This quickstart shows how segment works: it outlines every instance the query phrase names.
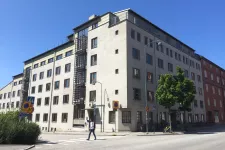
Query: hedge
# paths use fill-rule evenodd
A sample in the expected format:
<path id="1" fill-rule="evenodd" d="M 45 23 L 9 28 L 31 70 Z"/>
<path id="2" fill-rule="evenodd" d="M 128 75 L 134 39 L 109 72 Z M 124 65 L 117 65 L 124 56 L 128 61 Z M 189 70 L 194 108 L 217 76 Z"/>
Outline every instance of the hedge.
<path id="1" fill-rule="evenodd" d="M 19 119 L 19 112 L 11 112 L 13 111 L 5 113 L 0 113 L 0 144 L 34 144 L 38 138 L 41 132 L 39 127 L 37 124 L 30 122 L 26 121 L 26 119 Z"/>

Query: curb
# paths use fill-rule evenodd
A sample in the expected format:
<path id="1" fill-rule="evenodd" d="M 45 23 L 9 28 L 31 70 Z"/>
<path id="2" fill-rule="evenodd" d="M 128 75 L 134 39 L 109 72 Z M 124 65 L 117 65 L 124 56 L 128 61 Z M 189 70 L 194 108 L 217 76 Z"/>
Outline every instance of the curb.
<path id="1" fill-rule="evenodd" d="M 44 134 L 50 134 L 55 135 L 53 134 L 57 135 L 61 135 L 59 134 L 64 135 L 88 135 L 89 133 L 90 132 L 80 133 L 64 133 L 66 132 L 61 133 L 59 132 L 55 133 L 51 133 L 45 132 L 47 133 L 41 133 Z M 95 133 L 96 135 L 101 136 L 126 136 L 130 134 L 119 134 L 113 135 L 113 133 L 111 134 L 101 134 Z"/>
<path id="2" fill-rule="evenodd" d="M 28 150 L 34 148 L 35 146 L 36 145 L 32 145 L 28 147 L 23 150 Z"/>

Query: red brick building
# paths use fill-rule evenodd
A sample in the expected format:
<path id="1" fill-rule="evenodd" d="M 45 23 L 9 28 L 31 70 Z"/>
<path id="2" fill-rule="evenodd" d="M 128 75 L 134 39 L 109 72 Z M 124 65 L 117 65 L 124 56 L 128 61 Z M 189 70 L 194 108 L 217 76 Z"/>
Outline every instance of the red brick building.
<path id="1" fill-rule="evenodd" d="M 202 72 L 204 91 L 205 106 L 206 112 L 206 121 L 212 123 L 221 123 L 225 122 L 225 110 L 224 106 L 225 94 L 225 70 L 220 67 L 207 59 L 203 57 L 201 59 Z"/>

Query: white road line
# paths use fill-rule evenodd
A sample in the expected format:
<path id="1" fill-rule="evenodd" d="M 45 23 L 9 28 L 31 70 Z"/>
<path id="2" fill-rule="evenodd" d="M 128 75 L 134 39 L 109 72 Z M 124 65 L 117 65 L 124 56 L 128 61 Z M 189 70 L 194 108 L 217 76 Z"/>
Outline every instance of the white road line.
<path id="1" fill-rule="evenodd" d="M 58 140 L 58 142 L 64 142 L 69 140 Z"/>
<path id="2" fill-rule="evenodd" d="M 39 149 L 43 147 L 35 147 L 35 149 Z"/>
<path id="3" fill-rule="evenodd" d="M 54 144 L 43 144 L 47 146 L 52 146 Z"/>

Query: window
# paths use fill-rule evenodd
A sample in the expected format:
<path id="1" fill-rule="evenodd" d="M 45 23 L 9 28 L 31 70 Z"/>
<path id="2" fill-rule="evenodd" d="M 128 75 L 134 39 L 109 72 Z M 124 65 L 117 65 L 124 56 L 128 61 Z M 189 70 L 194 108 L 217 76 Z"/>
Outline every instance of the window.
<path id="1" fill-rule="evenodd" d="M 42 91 L 42 89 L 43 85 L 39 85 L 38 88 L 38 93 L 41 93 Z"/>
<path id="2" fill-rule="evenodd" d="M 58 60 L 62 59 L 62 54 L 56 56 L 56 60 Z"/>
<path id="3" fill-rule="evenodd" d="M 131 29 L 131 38 L 134 39 L 135 39 L 135 30 Z"/>
<path id="4" fill-rule="evenodd" d="M 214 105 L 216 108 L 216 99 L 214 99 Z"/>
<path id="5" fill-rule="evenodd" d="M 47 70 L 47 76 L 48 78 L 51 77 L 52 73 L 52 69 L 48 69 L 50 70 Z"/>
<path id="6" fill-rule="evenodd" d="M 173 64 L 169 63 L 168 64 L 168 71 L 173 72 Z"/>
<path id="7" fill-rule="evenodd" d="M 53 62 L 53 58 L 49 58 L 51 59 L 48 59 L 48 63 L 52 63 Z"/>
<path id="8" fill-rule="evenodd" d="M 9 101 L 7 104 L 7 108 L 9 108 Z"/>
<path id="9" fill-rule="evenodd" d="M 71 50 L 67 52 L 66 51 L 65 57 L 71 56 L 72 54 L 72 50 Z"/>
<path id="10" fill-rule="evenodd" d="M 11 103 L 11 108 L 14 108 L 14 102 Z"/>
<path id="11" fill-rule="evenodd" d="M 178 60 L 181 61 L 181 56 L 182 55 L 178 54 Z"/>
<path id="12" fill-rule="evenodd" d="M 197 100 L 194 100 L 194 107 L 198 107 L 198 105 Z"/>
<path id="13" fill-rule="evenodd" d="M 90 84 L 94 84 L 97 80 L 97 74 L 98 73 L 94 72 L 90 74 Z"/>
<path id="14" fill-rule="evenodd" d="M 17 82 L 14 82 L 14 86 L 18 85 L 17 84 Z"/>
<path id="15" fill-rule="evenodd" d="M 176 51 L 175 54 L 175 59 L 178 60 L 178 56 Z"/>
<path id="16" fill-rule="evenodd" d="M 132 55 L 134 59 L 140 60 L 140 50 L 133 48 L 132 51 Z"/>
<path id="17" fill-rule="evenodd" d="M 39 122 L 40 120 L 40 114 L 36 114 L 35 118 L 35 122 Z"/>
<path id="18" fill-rule="evenodd" d="M 141 90 L 136 88 L 133 88 L 133 99 L 136 100 L 141 100 Z"/>
<path id="19" fill-rule="evenodd" d="M 90 102 L 95 101 L 96 101 L 96 90 L 92 91 L 90 91 Z"/>
<path id="20" fill-rule="evenodd" d="M 197 75 L 197 78 L 198 82 L 201 82 L 201 76 L 199 75 Z"/>
<path id="21" fill-rule="evenodd" d="M 52 113 L 52 122 L 57 122 L 57 113 Z"/>
<path id="22" fill-rule="evenodd" d="M 117 90 L 115 90 L 115 95 L 118 95 L 119 91 Z"/>
<path id="23" fill-rule="evenodd" d="M 214 76 L 212 72 L 211 75 L 211 80 L 214 80 Z"/>
<path id="24" fill-rule="evenodd" d="M 222 101 L 220 99 L 220 107 L 222 107 Z"/>
<path id="25" fill-rule="evenodd" d="M 40 72 L 40 77 L 39 78 L 40 80 L 44 78 L 44 72 Z"/>
<path id="26" fill-rule="evenodd" d="M 111 124 L 115 123 L 115 111 L 109 111 L 109 123 Z"/>
<path id="27" fill-rule="evenodd" d="M 191 73 L 191 79 L 194 80 L 195 80 L 195 75 L 192 71 Z"/>
<path id="28" fill-rule="evenodd" d="M 59 97 L 60 96 L 54 96 L 53 99 L 53 105 L 58 105 Z"/>
<path id="29" fill-rule="evenodd" d="M 46 91 L 50 91 L 51 85 L 51 83 L 47 83 L 46 86 Z"/>
<path id="30" fill-rule="evenodd" d="M 161 52 L 164 53 L 164 49 L 162 44 L 160 45 L 161 49 Z"/>
<path id="31" fill-rule="evenodd" d="M 36 81 L 37 75 L 38 74 L 33 74 L 33 82 Z"/>
<path id="32" fill-rule="evenodd" d="M 160 51 L 159 50 L 159 44 L 156 43 L 155 46 L 156 44 L 156 50 Z"/>
<path id="33" fill-rule="evenodd" d="M 133 69 L 133 77 L 137 79 L 140 79 L 140 69 L 134 68 Z"/>
<path id="34" fill-rule="evenodd" d="M 137 41 L 141 42 L 141 36 L 139 32 L 137 32 Z"/>
<path id="35" fill-rule="evenodd" d="M 185 65 L 185 56 L 183 56 L 183 62 Z"/>
<path id="36" fill-rule="evenodd" d="M 204 105 L 202 100 L 200 100 L 200 108 L 203 108 Z"/>
<path id="37" fill-rule="evenodd" d="M 71 63 L 69 63 L 65 65 L 65 73 L 70 72 L 71 68 Z"/>
<path id="38" fill-rule="evenodd" d="M 212 70 L 212 65 L 210 63 L 210 67 Z"/>
<path id="39" fill-rule="evenodd" d="M 144 39 L 144 44 L 147 45 L 148 45 L 148 37 L 145 36 Z"/>
<path id="40" fill-rule="evenodd" d="M 40 66 L 44 66 L 46 62 L 47 61 L 42 61 L 40 65 Z"/>
<path id="41" fill-rule="evenodd" d="M 70 84 L 70 79 L 65 79 L 64 82 L 64 88 L 69 88 Z"/>
<path id="42" fill-rule="evenodd" d="M 63 104 L 68 104 L 69 102 L 69 95 L 63 95 Z"/>
<path id="43" fill-rule="evenodd" d="M 115 35 L 118 35 L 119 31 L 117 29 L 115 32 Z"/>
<path id="44" fill-rule="evenodd" d="M 6 99 L 7 93 L 4 93 L 4 99 Z"/>
<path id="45" fill-rule="evenodd" d="M 215 89 L 213 85 L 212 88 L 213 94 L 215 94 Z"/>
<path id="46" fill-rule="evenodd" d="M 205 84 L 206 91 L 208 92 L 208 84 Z"/>
<path id="47" fill-rule="evenodd" d="M 169 48 L 166 48 L 166 55 L 170 56 L 169 55 Z"/>
<path id="48" fill-rule="evenodd" d="M 118 49 L 116 49 L 115 52 L 115 54 L 118 54 Z"/>
<path id="49" fill-rule="evenodd" d="M 220 79 L 217 75 L 217 83 L 220 83 Z"/>
<path id="50" fill-rule="evenodd" d="M 119 73 L 119 69 L 115 69 L 115 74 L 118 74 Z"/>
<path id="51" fill-rule="evenodd" d="M 97 65 L 97 54 L 93 55 L 91 57 L 91 66 L 93 66 Z"/>
<path id="52" fill-rule="evenodd" d="M 2 109 L 5 109 L 5 103 L 3 103 Z"/>
<path id="53" fill-rule="evenodd" d="M 21 81 L 20 79 L 19 84 L 22 84 L 22 80 Z"/>
<path id="54" fill-rule="evenodd" d="M 188 66 L 189 62 L 189 59 L 187 57 L 186 59 L 186 63 Z"/>
<path id="55" fill-rule="evenodd" d="M 204 70 L 204 75 L 206 79 L 207 77 L 207 72 L 208 71 Z"/>
<path id="56" fill-rule="evenodd" d="M 0 94 L 0 99 L 2 99 L 2 94 Z"/>
<path id="57" fill-rule="evenodd" d="M 151 39 L 149 39 L 149 43 L 151 44 L 149 44 L 152 49 L 153 47 L 153 40 Z"/>
<path id="58" fill-rule="evenodd" d="M 208 102 L 208 106 L 210 106 L 210 101 L 208 97 L 207 102 Z"/>
<path id="59" fill-rule="evenodd" d="M 43 115 L 43 122 L 47 122 L 48 120 L 48 115 L 49 114 L 45 113 Z"/>
<path id="60" fill-rule="evenodd" d="M 199 95 L 202 95 L 202 88 L 199 87 L 198 89 L 199 91 Z"/>
<path id="61" fill-rule="evenodd" d="M 58 75 L 60 74 L 61 70 L 61 66 L 57 66 L 59 67 L 56 67 L 56 71 L 55 74 Z"/>
<path id="62" fill-rule="evenodd" d="M 158 67 L 162 69 L 164 68 L 163 61 L 162 59 L 158 58 Z"/>
<path id="63" fill-rule="evenodd" d="M 49 105 L 49 97 L 45 97 L 45 105 Z"/>
<path id="64" fill-rule="evenodd" d="M 68 114 L 69 113 L 62 113 L 62 123 L 66 123 L 67 122 Z"/>
<path id="65" fill-rule="evenodd" d="M 13 91 L 13 93 L 12 93 L 12 97 L 15 97 L 15 94 L 17 92 Z M 1 97 L 0 98 L 1 99 Z M 1 96 L 2 96 L 2 95 Z"/>
<path id="66" fill-rule="evenodd" d="M 131 112 L 129 111 L 123 111 L 122 114 L 122 123 L 131 123 Z"/>
<path id="67" fill-rule="evenodd" d="M 31 92 L 33 95 L 35 92 L 35 86 L 33 86 Z"/>
<path id="68" fill-rule="evenodd" d="M 18 90 L 17 93 L 18 98 L 20 96 L 21 90 Z"/>
<path id="69" fill-rule="evenodd" d="M 55 91 L 57 89 L 59 89 L 60 81 L 55 81 L 54 87 Z"/>
<path id="70" fill-rule="evenodd" d="M 150 91 L 147 91 L 147 100 L 151 102 L 155 101 L 154 100 L 154 92 Z"/>
<path id="71" fill-rule="evenodd" d="M 97 37 L 96 37 L 92 39 L 91 40 L 91 49 L 97 48 Z"/>
<path id="72" fill-rule="evenodd" d="M 152 56 L 146 53 L 146 63 L 152 65 Z"/>
<path id="73" fill-rule="evenodd" d="M 41 106 L 41 98 L 38 98 L 37 101 L 37 106 Z"/>
<path id="74" fill-rule="evenodd" d="M 147 81 L 151 83 L 153 83 L 153 73 L 147 72 Z"/>
<path id="75" fill-rule="evenodd" d="M 189 76 L 188 70 L 184 70 L 184 75 L 187 79 Z"/>
<path id="76" fill-rule="evenodd" d="M 170 57 L 173 58 L 173 52 L 174 51 L 170 50 Z"/>
<path id="77" fill-rule="evenodd" d="M 137 119 L 137 123 L 142 123 L 142 112 L 141 111 L 137 111 L 137 117 L 136 115 Z"/>
<path id="78" fill-rule="evenodd" d="M 11 94 L 11 92 L 8 92 L 8 98 L 10 98 Z"/>
<path id="79" fill-rule="evenodd" d="M 34 69 L 37 68 L 38 68 L 38 64 L 34 64 Z"/>
<path id="80" fill-rule="evenodd" d="M 221 92 L 219 88 L 218 89 L 218 94 L 221 95 Z"/>
<path id="81" fill-rule="evenodd" d="M 16 104 L 16 108 L 19 108 L 19 103 L 21 102 L 17 101 Z"/>

